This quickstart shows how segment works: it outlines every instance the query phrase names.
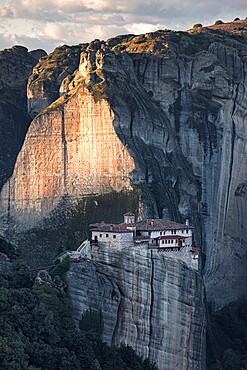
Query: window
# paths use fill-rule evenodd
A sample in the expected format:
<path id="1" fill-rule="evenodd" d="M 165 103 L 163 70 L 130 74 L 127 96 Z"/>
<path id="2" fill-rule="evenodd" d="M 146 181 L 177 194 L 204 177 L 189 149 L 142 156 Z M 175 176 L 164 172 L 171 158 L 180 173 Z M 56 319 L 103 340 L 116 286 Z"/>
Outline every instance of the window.
<path id="1" fill-rule="evenodd" d="M 188 235 L 189 230 L 187 228 L 186 232 Z"/>
<path id="2" fill-rule="evenodd" d="M 106 237 L 108 237 L 108 234 L 106 234 Z"/>
<path id="3" fill-rule="evenodd" d="M 174 234 L 176 234 L 176 230 L 174 230 Z"/>
<path id="4" fill-rule="evenodd" d="M 184 232 L 184 230 L 182 230 L 182 235 Z"/>
<path id="5" fill-rule="evenodd" d="M 164 240 L 162 240 L 162 244 L 164 244 Z"/>
<path id="6" fill-rule="evenodd" d="M 113 239 L 116 239 L 116 235 L 113 235 Z"/>
<path id="7" fill-rule="evenodd" d="M 162 235 L 162 232 L 160 232 L 160 235 Z"/>
<path id="8" fill-rule="evenodd" d="M 165 240 L 165 244 L 167 244 L 167 240 Z"/>
<path id="9" fill-rule="evenodd" d="M 102 234 L 100 234 L 99 236 L 101 239 L 102 235 Z"/>
<path id="10" fill-rule="evenodd" d="M 178 240 L 176 240 L 176 244 L 178 244 Z"/>

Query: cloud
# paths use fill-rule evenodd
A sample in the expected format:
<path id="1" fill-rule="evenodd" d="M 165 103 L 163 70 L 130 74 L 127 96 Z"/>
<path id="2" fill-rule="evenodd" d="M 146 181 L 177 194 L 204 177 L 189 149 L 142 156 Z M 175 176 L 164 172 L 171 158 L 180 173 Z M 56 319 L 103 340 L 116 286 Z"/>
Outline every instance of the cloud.
<path id="1" fill-rule="evenodd" d="M 18 44 L 17 40 L 15 36 L 16 35 L 11 34 L 7 32 L 3 33 L 0 33 L 0 41 L 1 49 L 7 48 L 11 45 Z"/>
<path id="2" fill-rule="evenodd" d="M 156 0 L 152 1 L 148 0 L 1 0 L 0 19 L 0 49 L 14 42 L 23 42 L 27 47 L 45 45 L 49 52 L 54 45 L 65 43 L 72 44 L 89 41 L 95 38 L 105 39 L 123 33 L 133 33 L 147 32 L 162 28 L 179 29 L 188 29 L 195 23 L 212 24 L 217 18 L 228 22 L 236 17 L 245 18 L 247 14 L 246 0 L 217 0 L 182 0 Z"/>

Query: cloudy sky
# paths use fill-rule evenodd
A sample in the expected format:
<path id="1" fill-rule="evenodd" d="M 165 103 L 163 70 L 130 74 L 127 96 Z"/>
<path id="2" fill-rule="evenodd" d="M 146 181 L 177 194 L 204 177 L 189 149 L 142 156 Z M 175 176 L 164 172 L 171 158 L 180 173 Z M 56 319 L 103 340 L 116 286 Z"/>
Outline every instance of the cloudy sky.
<path id="1" fill-rule="evenodd" d="M 96 38 L 105 39 L 120 34 L 133 33 L 137 34 L 165 28 L 180 30 L 185 30 L 189 28 L 195 23 L 211 24 L 218 19 L 229 21 L 237 17 L 243 19 L 247 17 L 247 0 L 144 0 L 0 0 L 0 50 L 16 44 L 21 44 L 31 49 L 42 48 L 49 52 L 57 46 L 65 43 L 70 45 L 90 41 Z"/>

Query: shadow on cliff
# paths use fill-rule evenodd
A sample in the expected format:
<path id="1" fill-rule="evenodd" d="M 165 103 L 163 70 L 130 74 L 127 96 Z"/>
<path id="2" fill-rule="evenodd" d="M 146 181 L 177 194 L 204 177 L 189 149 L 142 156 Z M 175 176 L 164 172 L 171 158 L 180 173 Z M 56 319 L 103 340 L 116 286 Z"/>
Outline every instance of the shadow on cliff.
<path id="1" fill-rule="evenodd" d="M 43 220 L 35 227 L 27 231 L 21 233 L 17 236 L 19 249 L 21 256 L 26 259 L 31 266 L 40 267 L 50 264 L 58 254 L 66 250 L 76 250 L 84 240 L 90 237 L 89 232 L 89 224 L 102 221 L 115 223 L 122 222 L 124 212 L 133 212 L 138 216 L 139 202 L 139 193 L 137 189 L 132 192 L 114 192 L 103 195 L 84 197 L 75 201 L 68 197 L 64 196 L 56 207 L 47 218 Z"/>
<path id="2" fill-rule="evenodd" d="M 226 306 L 221 310 L 214 312 L 209 311 L 209 316 L 207 334 L 207 368 L 210 370 L 225 370 L 229 369 L 238 370 L 242 370 L 247 369 L 247 299 L 243 298 Z"/>

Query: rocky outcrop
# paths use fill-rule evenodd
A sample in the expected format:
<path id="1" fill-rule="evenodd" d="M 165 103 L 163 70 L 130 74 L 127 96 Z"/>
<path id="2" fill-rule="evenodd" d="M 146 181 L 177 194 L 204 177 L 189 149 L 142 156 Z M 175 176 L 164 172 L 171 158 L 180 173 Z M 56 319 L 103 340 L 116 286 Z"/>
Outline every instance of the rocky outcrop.
<path id="1" fill-rule="evenodd" d="M 195 243 L 203 250 L 202 267 L 209 299 L 218 307 L 246 294 L 246 160 L 245 149 L 247 136 L 245 127 L 246 87 L 246 20 L 233 25 L 218 25 L 214 27 L 194 29 L 188 32 L 159 31 L 141 36 L 128 35 L 103 42 L 97 40 L 83 47 L 78 68 L 72 75 L 63 76 L 61 64 L 54 78 L 42 76 L 42 92 L 30 87 L 39 77 L 33 75 L 29 81 L 30 100 L 34 98 L 36 113 L 59 95 L 58 89 L 62 97 L 51 104 L 33 121 L 16 164 L 14 174 L 1 193 L 1 231 L 5 236 L 28 245 L 46 246 L 49 253 L 54 241 L 64 248 L 79 243 L 90 221 L 120 221 L 121 214 L 128 209 L 144 217 L 166 217 L 178 221 L 189 218 L 195 227 Z M 52 85 L 57 92 L 54 96 L 44 88 L 46 82 Z M 109 209 L 101 199 L 111 199 Z M 14 232 L 9 233 L 11 224 L 15 226 Z M 54 228 L 59 241 L 54 240 Z"/>
<path id="2" fill-rule="evenodd" d="M 33 72 L 28 81 L 27 91 L 28 103 L 28 110 L 31 117 L 33 118 L 54 101 L 63 93 L 62 82 L 64 83 L 73 79 L 72 75 L 78 67 L 81 52 L 88 44 L 82 44 L 82 45 L 68 47 L 70 46 L 65 45 L 58 47 L 50 54 L 42 57 L 33 70 Z M 60 85 L 62 87 L 59 94 Z"/>
<path id="3" fill-rule="evenodd" d="M 186 369 L 196 370 L 205 369 L 205 329 L 206 323 L 204 301 L 204 290 L 201 278 L 197 272 L 188 268 L 183 262 L 168 258 L 157 252 L 135 248 L 118 251 L 106 247 L 94 252 L 94 261 L 90 260 L 72 264 L 68 274 L 68 290 L 73 306 L 74 318 L 79 322 L 84 312 L 90 308 L 101 313 L 104 324 L 102 339 L 111 345 L 118 345 L 122 343 L 132 346 L 138 354 L 155 362 L 161 370 Z"/>
<path id="4" fill-rule="evenodd" d="M 41 50 L 36 50 L 29 52 L 26 48 L 19 46 L 13 46 L 15 47 L 0 52 L 0 90 L 1 94 L 0 109 L 0 136 L 1 140 L 0 151 L 0 189 L 12 173 L 18 152 L 21 148 L 26 132 L 31 120 L 27 112 L 26 91 L 27 79 L 30 75 L 34 66 L 38 62 L 38 58 L 47 53 Z"/>

